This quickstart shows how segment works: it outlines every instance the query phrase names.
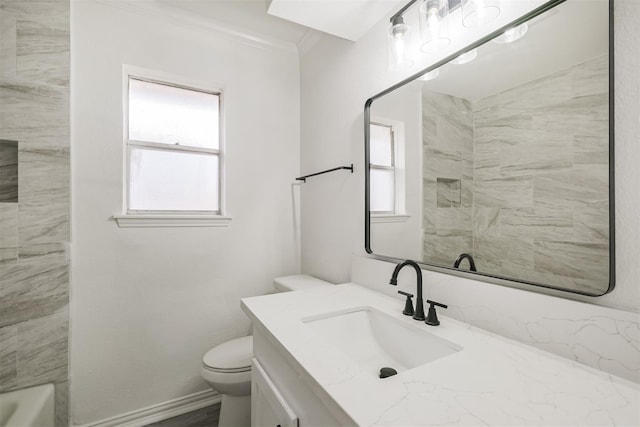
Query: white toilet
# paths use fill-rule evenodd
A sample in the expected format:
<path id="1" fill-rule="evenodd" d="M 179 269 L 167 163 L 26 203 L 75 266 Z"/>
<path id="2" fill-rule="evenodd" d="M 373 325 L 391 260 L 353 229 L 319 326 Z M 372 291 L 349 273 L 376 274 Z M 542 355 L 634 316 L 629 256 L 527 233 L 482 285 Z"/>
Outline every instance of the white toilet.
<path id="1" fill-rule="evenodd" d="M 251 423 L 251 359 L 253 355 L 253 336 L 247 336 L 228 341 L 217 346 L 210 350 L 204 355 L 201 373 L 203 379 L 214 389 L 222 394 L 222 400 L 218 427 L 248 427 Z M 320 286 L 332 285 L 331 283 L 306 275 L 294 275 L 275 278 L 273 284 L 275 289 L 279 292 L 295 291 Z"/>

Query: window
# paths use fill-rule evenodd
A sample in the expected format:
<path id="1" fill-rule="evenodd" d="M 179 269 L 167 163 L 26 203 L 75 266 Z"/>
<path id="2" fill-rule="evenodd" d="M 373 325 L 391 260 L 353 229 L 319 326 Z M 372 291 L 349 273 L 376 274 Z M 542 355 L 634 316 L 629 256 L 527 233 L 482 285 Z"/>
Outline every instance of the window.
<path id="1" fill-rule="evenodd" d="M 370 155 L 370 203 L 371 221 L 376 222 L 402 222 L 408 220 L 409 216 L 406 211 L 406 194 L 405 141 L 405 126 L 404 122 L 388 118 L 377 117 L 371 120 L 370 129 L 370 143 L 369 147 Z"/>
<path id="2" fill-rule="evenodd" d="M 222 94 L 218 91 L 197 89 L 193 87 L 126 74 L 125 141 L 126 145 L 125 208 L 123 218 L 177 218 L 222 216 L 222 182 L 221 175 L 223 163 L 221 117 Z"/>
<path id="3" fill-rule="evenodd" d="M 378 123 L 371 123 L 370 128 L 370 178 L 372 191 L 370 199 L 370 209 L 373 214 L 388 214 L 395 213 L 395 201 L 396 197 L 395 186 L 395 148 L 393 127 L 389 125 Z"/>

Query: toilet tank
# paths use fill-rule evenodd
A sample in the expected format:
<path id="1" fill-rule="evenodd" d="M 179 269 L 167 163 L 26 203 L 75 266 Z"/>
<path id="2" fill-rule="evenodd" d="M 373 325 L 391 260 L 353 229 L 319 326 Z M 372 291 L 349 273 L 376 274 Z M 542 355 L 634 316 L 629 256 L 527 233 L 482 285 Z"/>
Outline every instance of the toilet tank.
<path id="1" fill-rule="evenodd" d="M 273 281 L 274 288 L 279 292 L 284 292 L 302 290 L 320 286 L 334 285 L 332 283 L 307 275 L 295 275 L 279 277 L 275 278 Z"/>

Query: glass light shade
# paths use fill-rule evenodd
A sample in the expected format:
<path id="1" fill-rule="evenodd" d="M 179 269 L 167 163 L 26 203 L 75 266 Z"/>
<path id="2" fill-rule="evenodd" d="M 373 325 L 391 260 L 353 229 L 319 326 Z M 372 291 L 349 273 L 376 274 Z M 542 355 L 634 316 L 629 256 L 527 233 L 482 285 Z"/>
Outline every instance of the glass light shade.
<path id="1" fill-rule="evenodd" d="M 500 9 L 499 0 L 462 0 L 461 4 L 462 12 L 462 23 L 464 27 L 471 28 L 476 28 L 486 24 L 492 21 L 500 15 Z"/>
<path id="2" fill-rule="evenodd" d="M 468 63 L 474 60 L 477 56 L 477 49 L 473 49 L 460 55 L 449 63 L 453 64 L 460 65 Z"/>
<path id="3" fill-rule="evenodd" d="M 506 31 L 501 35 L 492 40 L 497 43 L 510 43 L 515 41 L 523 37 L 528 31 L 528 26 L 526 22 L 521 25 L 511 28 Z"/>
<path id="4" fill-rule="evenodd" d="M 440 69 L 436 69 L 424 74 L 420 77 L 419 78 L 420 80 L 427 81 L 432 80 L 438 77 L 440 73 L 439 70 Z"/>
<path id="5" fill-rule="evenodd" d="M 395 17 L 387 36 L 388 54 L 389 68 L 392 70 L 397 70 L 409 68 L 413 65 L 408 46 L 407 47 L 409 34 L 411 30 L 409 26 L 405 24 L 402 17 Z"/>
<path id="6" fill-rule="evenodd" d="M 449 14 L 449 7 L 448 0 L 422 0 L 419 9 L 419 16 L 421 40 L 421 50 L 424 52 L 437 52 L 447 47 L 451 42 L 449 32 L 448 21 L 446 18 Z"/>

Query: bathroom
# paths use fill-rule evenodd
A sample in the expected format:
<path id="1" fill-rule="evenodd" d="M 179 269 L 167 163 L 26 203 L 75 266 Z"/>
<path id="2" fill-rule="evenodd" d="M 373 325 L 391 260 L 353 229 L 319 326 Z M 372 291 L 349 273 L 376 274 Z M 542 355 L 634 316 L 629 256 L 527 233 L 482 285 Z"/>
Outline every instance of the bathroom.
<path id="1" fill-rule="evenodd" d="M 354 282 L 395 296 L 400 311 L 404 301 L 388 283 L 395 263 L 380 260 L 366 253 L 365 216 L 364 106 L 367 99 L 447 57 L 445 52 L 403 71 L 389 71 L 386 41 L 390 18 L 406 1 L 389 2 L 377 18 L 350 21 L 346 28 L 363 31 L 356 42 L 328 34 L 266 14 L 267 1 L 127 0 L 46 0 L 31 2 L 0 0 L 0 133 L 3 175 L 0 210 L 0 393 L 53 383 L 56 426 L 154 425 L 174 419 L 177 425 L 216 425 L 221 399 L 201 378 L 202 357 L 211 347 L 251 333 L 252 324 L 241 306 L 241 299 L 273 293 L 273 278 L 304 273 L 335 284 Z M 640 262 L 639 176 L 640 152 L 640 62 L 640 4 L 635 0 L 614 0 L 615 104 L 615 288 L 605 295 L 594 297 L 524 285 L 502 286 L 468 277 L 423 270 L 425 298 L 448 304 L 449 309 L 438 312 L 444 327 L 447 316 L 639 384 L 640 380 Z M 124 74 L 132 69 L 154 79 L 215 88 L 224 94 L 224 162 L 220 218 L 171 218 L 161 223 L 125 215 Z M 353 172 L 341 170 L 300 181 L 295 177 L 353 163 Z M 401 273 L 399 288 L 413 292 L 414 272 Z M 603 310 L 618 316 L 599 334 Z M 614 330 L 624 323 L 629 335 L 621 345 Z M 483 37 L 481 33 L 473 39 L 457 41 L 459 49 Z"/>

